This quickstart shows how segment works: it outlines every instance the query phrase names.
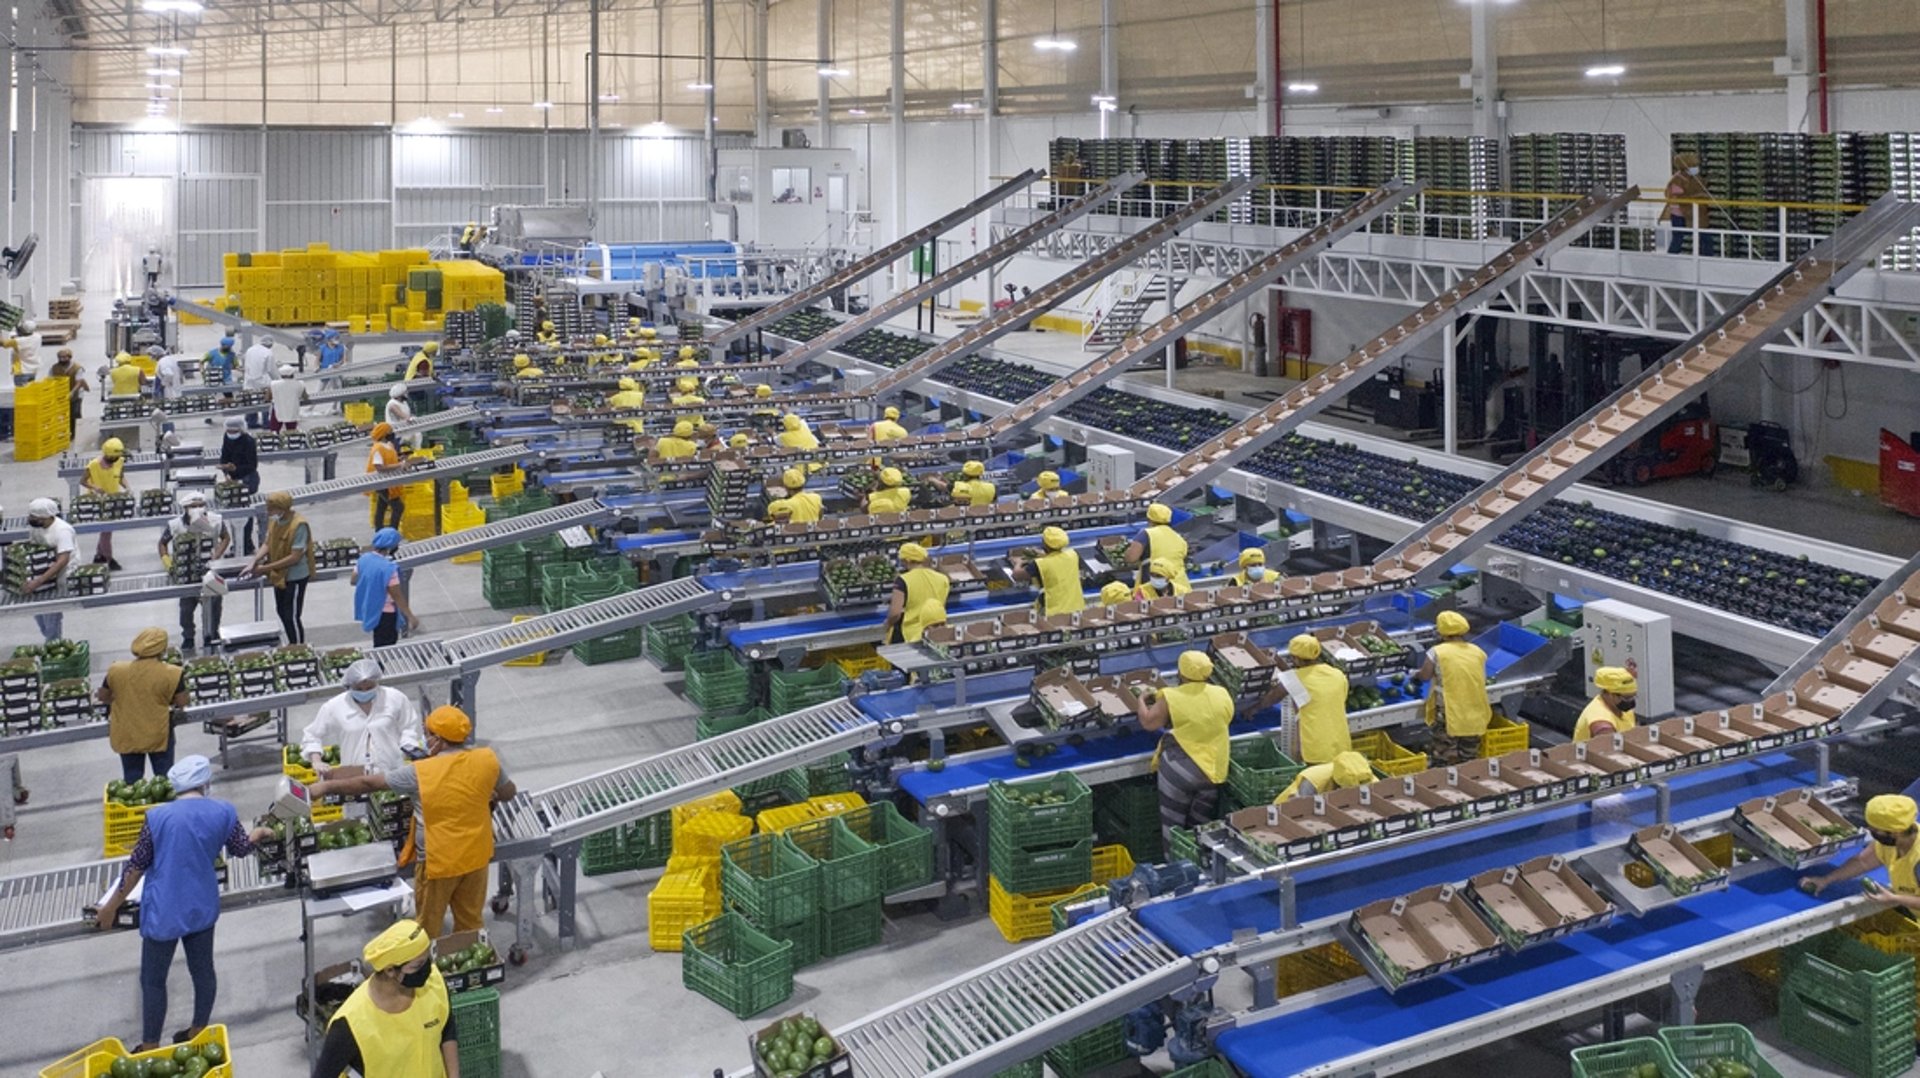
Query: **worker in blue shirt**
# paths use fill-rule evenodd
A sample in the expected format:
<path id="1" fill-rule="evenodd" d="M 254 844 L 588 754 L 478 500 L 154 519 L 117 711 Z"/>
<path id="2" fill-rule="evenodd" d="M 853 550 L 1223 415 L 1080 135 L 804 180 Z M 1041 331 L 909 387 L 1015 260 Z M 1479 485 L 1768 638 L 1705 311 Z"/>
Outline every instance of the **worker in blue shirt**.
<path id="1" fill-rule="evenodd" d="M 346 349 L 337 330 L 328 330 L 319 348 L 319 371 L 325 372 L 345 362 Z M 338 383 L 336 378 L 323 378 L 322 385 L 330 388 Z"/>
<path id="2" fill-rule="evenodd" d="M 204 358 L 206 369 L 203 376 L 207 384 L 229 384 L 232 380 L 232 373 L 238 359 L 233 350 L 235 342 L 232 337 L 222 337 L 217 348 L 207 352 Z"/>

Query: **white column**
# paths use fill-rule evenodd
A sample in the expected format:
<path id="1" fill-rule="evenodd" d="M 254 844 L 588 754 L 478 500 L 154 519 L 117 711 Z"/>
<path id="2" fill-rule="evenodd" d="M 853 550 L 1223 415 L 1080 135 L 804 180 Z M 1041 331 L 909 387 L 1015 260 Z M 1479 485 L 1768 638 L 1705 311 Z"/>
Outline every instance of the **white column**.
<path id="1" fill-rule="evenodd" d="M 755 144 L 759 146 L 770 145 L 771 125 L 769 99 L 768 25 L 769 21 L 768 0 L 751 0 L 752 32 L 753 51 L 757 59 L 752 66 L 755 100 L 754 116 L 756 137 Z"/>
<path id="2" fill-rule="evenodd" d="M 992 188 L 999 172 L 998 61 L 997 29 L 999 0 L 981 0 L 983 85 L 982 100 L 982 173 L 979 191 L 984 192 Z M 1000 266 L 990 266 L 985 278 L 985 310 L 989 314 L 998 295 Z M 975 230 L 975 250 L 990 244 L 992 209 L 988 208 L 979 216 Z"/>
<path id="3" fill-rule="evenodd" d="M 1458 409 L 1457 348 L 1458 338 L 1454 327 L 1450 324 L 1441 334 L 1443 353 L 1442 377 L 1443 383 L 1443 397 L 1441 402 L 1443 430 L 1443 451 L 1449 455 L 1456 455 L 1458 448 Z"/>
<path id="4" fill-rule="evenodd" d="M 890 70 L 889 115 L 892 162 L 891 199 L 894 238 L 900 238 L 907 230 L 904 215 L 906 155 L 904 115 L 905 105 L 905 0 L 891 0 L 890 23 Z M 904 286 L 900 263 L 896 262 L 894 288 L 897 292 Z"/>
<path id="5" fill-rule="evenodd" d="M 705 0 L 703 11 L 704 21 L 702 79 L 707 88 L 703 93 L 703 127 L 705 143 L 706 171 L 705 195 L 710 204 L 718 201 L 717 182 L 716 111 L 717 105 L 716 20 L 715 0 Z"/>
<path id="6" fill-rule="evenodd" d="M 1279 128 L 1279 117 L 1282 106 L 1281 87 L 1275 81 L 1274 30 L 1280 16 L 1277 7 L 1278 0 L 1254 0 L 1256 50 L 1255 61 L 1255 80 L 1259 134 L 1267 135 L 1277 134 Z"/>
<path id="7" fill-rule="evenodd" d="M 1470 4 L 1471 69 L 1468 76 L 1473 122 L 1473 135 L 1505 141 L 1499 99 L 1497 24 L 1493 2 L 1477 2 Z"/>
<path id="8" fill-rule="evenodd" d="M 832 0 L 817 0 L 816 53 L 820 66 L 828 66 L 833 57 L 832 36 L 832 21 L 833 13 Z M 816 144 L 821 148 L 831 147 L 831 79 L 823 75 L 817 79 L 817 135 Z"/>
<path id="9" fill-rule="evenodd" d="M 1117 30 L 1116 0 L 1101 0 L 1100 54 L 1101 68 L 1101 95 L 1109 101 L 1117 103 L 1118 91 Z M 1100 138 L 1109 138 L 1109 117 L 1114 114 L 1106 109 L 1099 109 Z"/>
<path id="10" fill-rule="evenodd" d="M 10 130 L 14 113 L 13 76 L 15 68 L 14 50 L 0 48 L 0 131 Z M 13 208 L 9 191 L 0 188 L 0 240 L 10 247 L 18 238 L 13 233 Z M 13 170 L 13 144 L 10 138 L 0 138 L 0 183 L 6 183 Z M 4 30 L 6 37 L 12 39 L 17 35 L 13 25 L 12 7 L 8 5 L 0 14 L 0 30 Z M 0 299 L 5 297 L 5 289 L 0 287 Z"/>
<path id="11" fill-rule="evenodd" d="M 1785 0 L 1785 55 L 1776 64 L 1776 73 L 1786 76 L 1786 131 L 1817 133 L 1819 125 L 1816 101 L 1818 89 L 1816 25 L 1816 0 Z"/>

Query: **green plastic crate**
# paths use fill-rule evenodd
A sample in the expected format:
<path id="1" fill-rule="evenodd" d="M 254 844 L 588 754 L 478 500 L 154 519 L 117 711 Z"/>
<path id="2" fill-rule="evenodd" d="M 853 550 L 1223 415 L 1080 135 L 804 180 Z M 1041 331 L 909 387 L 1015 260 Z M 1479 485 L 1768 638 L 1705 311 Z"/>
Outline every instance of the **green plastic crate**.
<path id="1" fill-rule="evenodd" d="M 1304 766 L 1288 756 L 1268 737 L 1261 736 L 1231 744 L 1227 791 L 1233 795 L 1239 807 L 1270 804 L 1298 775 Z"/>
<path id="2" fill-rule="evenodd" d="M 660 813 L 632 823 L 626 824 L 589 836 L 581 843 L 580 862 L 582 873 L 588 876 L 660 867 L 666 864 L 672 853 L 670 813 Z"/>
<path id="3" fill-rule="evenodd" d="M 848 773 L 851 757 L 850 753 L 844 751 L 795 769 L 805 777 L 808 797 L 845 791 L 849 787 Z"/>
<path id="4" fill-rule="evenodd" d="M 569 608 L 603 600 L 633 590 L 632 586 L 616 575 L 604 575 L 589 573 L 562 580 L 559 586 L 559 608 Z"/>
<path id="5" fill-rule="evenodd" d="M 779 834 L 760 834 L 726 845 L 722 850 L 722 890 L 725 901 L 762 926 L 792 924 L 816 915 L 820 902 L 820 865 Z"/>
<path id="6" fill-rule="evenodd" d="M 1208 1059 L 1169 1073 L 1165 1078 L 1233 1078 L 1232 1073 L 1225 1064 L 1216 1059 Z"/>
<path id="7" fill-rule="evenodd" d="M 584 664 L 591 665 L 637 658 L 643 654 L 643 636 L 635 630 L 625 630 L 573 644 L 570 649 L 573 655 Z"/>
<path id="8" fill-rule="evenodd" d="M 1574 1078 L 1635 1078 L 1639 1068 L 1648 1064 L 1659 1065 L 1661 1078 L 1691 1078 L 1690 1072 L 1676 1061 L 1663 1043 L 1653 1038 L 1633 1038 L 1615 1042 L 1576 1049 L 1571 1052 L 1571 1073 Z"/>
<path id="9" fill-rule="evenodd" d="M 1914 1024 L 1915 1005 L 1913 959 L 1885 954 L 1840 933 L 1831 932 L 1782 950 L 1783 981 L 1779 997 L 1781 1029 L 1788 1042 L 1805 1047 L 1862 1078 L 1890 1078 L 1911 1069 L 1915 1059 Z"/>
<path id="10" fill-rule="evenodd" d="M 769 705 L 772 713 L 783 715 L 835 699 L 844 694 L 844 682 L 838 667 L 830 664 L 815 669 L 788 672 L 776 668 L 769 674 L 768 683 Z"/>
<path id="11" fill-rule="evenodd" d="M 771 939 L 790 944 L 792 948 L 792 964 L 795 970 L 816 964 L 822 957 L 822 918 L 817 914 L 793 923 L 759 928 Z"/>
<path id="12" fill-rule="evenodd" d="M 738 914 L 727 913 L 683 933 L 683 985 L 720 1004 L 742 1019 L 782 1003 L 793 994 L 793 944 L 771 939 Z"/>
<path id="13" fill-rule="evenodd" d="M 1166 846 L 1168 861 L 1180 860 L 1198 864 L 1198 848 L 1194 832 L 1190 829 L 1178 828 L 1169 828 Z"/>
<path id="14" fill-rule="evenodd" d="M 1092 1070 L 1122 1061 L 1129 1057 L 1125 1036 L 1125 1019 L 1117 1019 L 1096 1028 L 1046 1052 L 1045 1063 L 1061 1078 L 1076 1078 Z"/>
<path id="15" fill-rule="evenodd" d="M 1090 839 L 1092 834 L 1092 794 L 1084 783 L 1069 771 L 1017 783 L 990 781 L 988 795 L 988 831 L 990 839 L 1009 848 L 1041 848 Z M 1036 805 L 1025 803 L 1021 798 L 1037 792 L 1059 798 L 1054 803 Z M 1025 892 L 1029 888 L 1008 888 Z"/>
<path id="16" fill-rule="evenodd" d="M 703 740 L 760 723 L 768 717 L 767 710 L 758 708 L 745 708 L 716 713 L 703 713 L 696 721 L 696 735 L 698 740 Z"/>
<path id="17" fill-rule="evenodd" d="M 1691 1070 L 1698 1065 L 1712 1061 L 1729 1060 L 1742 1064 L 1751 1070 L 1754 1078 L 1782 1078 L 1781 1074 L 1760 1052 L 1750 1031 L 1738 1024 L 1665 1027 L 1656 1034 L 1678 1063 Z"/>
<path id="18" fill-rule="evenodd" d="M 882 897 L 879 850 L 856 835 L 836 816 L 788 827 L 783 833 L 788 841 L 820 865 L 819 905 L 822 910 L 835 911 L 874 901 Z"/>
<path id="19" fill-rule="evenodd" d="M 1044 1078 L 1044 1059 L 1034 1059 L 999 1072 L 992 1078 Z"/>
<path id="20" fill-rule="evenodd" d="M 482 596 L 492 609 L 507 610 L 536 605 L 536 592 L 528 580 L 497 584 L 493 581 L 482 579 Z"/>
<path id="21" fill-rule="evenodd" d="M 990 837 L 988 864 L 990 873 L 999 880 L 1003 889 L 1014 894 L 1031 894 L 1071 887 L 1092 882 L 1092 839 L 1090 835 L 1075 843 L 1031 849 L 1010 846 Z"/>
<path id="22" fill-rule="evenodd" d="M 583 563 L 575 561 L 551 561 L 541 565 L 538 572 L 541 601 L 544 608 L 550 611 L 559 607 L 562 601 L 562 588 L 567 581 L 585 575 L 586 569 Z"/>
<path id="23" fill-rule="evenodd" d="M 501 1072 L 501 1050 L 499 992 L 491 988 L 478 988 L 455 994 L 450 997 L 451 1012 L 457 1038 L 460 1071 L 463 1078 L 498 1078 Z"/>
<path id="24" fill-rule="evenodd" d="M 854 834 L 876 847 L 880 866 L 880 885 L 885 896 L 920 887 L 932 882 L 934 875 L 933 831 L 906 819 L 891 802 L 882 801 L 842 814 L 838 817 Z"/>
<path id="25" fill-rule="evenodd" d="M 1910 1009 L 1914 1005 L 1914 959 L 1883 953 L 1840 932 L 1829 932 L 1783 949 L 1782 961 L 1783 977 L 1800 981 L 1805 992 L 1838 1009 L 1864 1018 L 1889 1010 Z"/>
<path id="26" fill-rule="evenodd" d="M 645 653 L 664 669 L 679 669 L 692 646 L 697 630 L 692 615 L 680 615 L 644 626 Z"/>
<path id="27" fill-rule="evenodd" d="M 824 957 L 838 956 L 879 944 L 883 933 L 884 921 L 881 899 L 876 898 L 867 902 L 823 914 L 821 919 L 822 927 L 821 952 Z"/>
<path id="28" fill-rule="evenodd" d="M 689 654 L 684 658 L 686 697 L 705 711 L 733 710 L 749 706 L 751 699 L 747 671 L 728 650 L 718 649 Z"/>

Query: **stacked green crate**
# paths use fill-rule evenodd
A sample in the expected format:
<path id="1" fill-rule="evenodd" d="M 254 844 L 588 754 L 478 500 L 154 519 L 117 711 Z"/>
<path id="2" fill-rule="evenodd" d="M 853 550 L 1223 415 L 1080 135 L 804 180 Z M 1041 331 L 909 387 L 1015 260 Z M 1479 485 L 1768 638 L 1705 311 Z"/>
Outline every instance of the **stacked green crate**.
<path id="1" fill-rule="evenodd" d="M 783 834 L 786 839 L 820 865 L 820 950 L 823 958 L 841 955 L 879 942 L 882 930 L 883 865 L 879 849 L 854 833 L 845 822 L 835 816 L 789 827 Z"/>
<path id="2" fill-rule="evenodd" d="M 1077 1078 L 1092 1071 L 1127 1059 L 1130 1054 L 1126 1046 L 1125 1022 L 1123 1018 L 1113 1020 L 1046 1052 L 1045 1059 L 1047 1064 L 1059 1078 Z"/>
<path id="3" fill-rule="evenodd" d="M 683 937 L 683 985 L 719 1003 L 741 1019 L 759 1013 L 792 996 L 794 960 L 792 946 L 758 931 L 745 917 L 728 913 L 687 931 Z"/>
<path id="4" fill-rule="evenodd" d="M 527 552 L 523 544 L 514 543 L 488 549 L 482 554 L 482 595 L 493 609 L 500 610 L 533 605 L 538 599 Z"/>
<path id="5" fill-rule="evenodd" d="M 771 939 L 793 944 L 793 968 L 802 968 L 820 959 L 822 919 L 822 865 L 781 834 L 758 834 L 723 847 L 721 878 L 723 904 Z"/>
<path id="6" fill-rule="evenodd" d="M 1231 746 L 1228 778 L 1221 802 L 1223 811 L 1232 811 L 1249 806 L 1270 804 L 1297 776 L 1304 766 L 1289 757 L 1268 737 L 1258 737 L 1236 742 Z"/>
<path id="7" fill-rule="evenodd" d="M 769 717 L 768 710 L 761 708 L 741 708 L 730 710 L 703 714 L 696 720 L 696 735 L 698 740 L 704 740 L 755 725 Z"/>
<path id="8" fill-rule="evenodd" d="M 705 712 L 716 713 L 737 710 L 751 705 L 748 671 L 728 649 L 713 649 L 687 655 L 685 659 L 685 693 L 688 698 Z"/>
<path id="9" fill-rule="evenodd" d="M 580 851 L 580 864 L 583 875 L 593 876 L 616 872 L 660 867 L 666 864 L 672 853 L 670 813 L 662 813 L 593 834 L 583 840 Z"/>
<path id="10" fill-rule="evenodd" d="M 1863 1078 L 1885 1078 L 1906 1073 L 1915 1062 L 1915 987 L 1913 958 L 1885 954 L 1840 933 L 1831 932 L 1785 949 L 1782 964 L 1784 974 L 1779 1000 L 1782 1034 L 1791 1042 L 1811 1050 Z"/>
<path id="11" fill-rule="evenodd" d="M 769 673 L 769 711 L 775 715 L 784 715 L 842 697 L 844 693 L 844 680 L 840 668 L 830 663 L 816 668 L 787 671 L 776 668 Z"/>
<path id="12" fill-rule="evenodd" d="M 498 991 L 491 988 L 477 988 L 454 994 L 450 996 L 451 1015 L 457 1039 L 460 1074 L 465 1078 L 498 1078 L 501 1073 L 501 1055 L 499 997 Z"/>
<path id="13" fill-rule="evenodd" d="M 523 515 L 553 507 L 554 497 L 543 488 L 530 488 L 498 500 L 494 512 L 490 514 L 490 520 L 496 520 Z"/>
<path id="14" fill-rule="evenodd" d="M 891 895 L 930 884 L 934 878 L 933 836 L 930 830 L 906 819 L 891 802 L 881 801 L 837 816 L 856 835 L 878 850 L 882 895 Z"/>
<path id="15" fill-rule="evenodd" d="M 643 632 L 645 653 L 664 669 L 679 669 L 693 646 L 697 635 L 697 625 L 692 615 L 680 615 L 647 624 Z"/>
<path id="16" fill-rule="evenodd" d="M 987 807 L 988 869 L 1009 894 L 1029 894 L 1071 887 L 1092 882 L 1093 794 L 1073 773 L 1065 772 L 1019 783 L 990 782 Z"/>
<path id="17" fill-rule="evenodd" d="M 1094 830 L 1100 844 L 1123 844 L 1137 864 L 1161 863 L 1165 858 L 1159 822 L 1159 800 L 1157 786 L 1152 776 L 1104 784 L 1094 789 Z"/>

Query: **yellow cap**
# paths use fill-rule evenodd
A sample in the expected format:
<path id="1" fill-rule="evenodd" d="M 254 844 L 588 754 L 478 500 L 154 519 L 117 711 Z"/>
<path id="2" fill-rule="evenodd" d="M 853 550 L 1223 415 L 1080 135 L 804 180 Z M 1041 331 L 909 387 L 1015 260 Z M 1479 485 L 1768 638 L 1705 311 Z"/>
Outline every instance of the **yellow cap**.
<path id="1" fill-rule="evenodd" d="M 1239 566 L 1243 568 L 1254 566 L 1264 566 L 1266 562 L 1264 551 L 1258 548 L 1249 548 L 1241 551 L 1238 560 Z"/>
<path id="2" fill-rule="evenodd" d="M 429 340 L 423 343 L 420 350 L 430 356 L 438 353 L 439 347 L 438 342 Z"/>
<path id="3" fill-rule="evenodd" d="M 1044 491 L 1057 489 L 1061 486 L 1059 476 L 1056 471 L 1048 470 L 1040 473 L 1036 476 L 1036 484 L 1039 489 Z"/>
<path id="4" fill-rule="evenodd" d="M 784 430 L 792 432 L 796 432 L 803 429 L 803 422 L 799 416 L 792 414 L 788 414 L 784 416 L 782 421 Z"/>
<path id="5" fill-rule="evenodd" d="M 757 398 L 764 399 L 772 397 L 774 392 L 773 388 L 767 384 L 757 384 L 753 392 Z"/>
<path id="6" fill-rule="evenodd" d="M 749 437 L 744 433 L 735 433 L 729 440 L 729 444 L 733 449 L 746 448 L 749 444 Z"/>
<path id="7" fill-rule="evenodd" d="M 363 949 L 363 960 L 376 972 L 404 965 L 428 951 L 432 944 L 432 937 L 414 920 L 402 920 L 393 924 L 367 943 Z"/>
<path id="8" fill-rule="evenodd" d="M 1115 581 L 1107 584 L 1103 587 L 1099 597 L 1104 605 L 1111 606 L 1128 601 L 1132 595 L 1132 589 L 1122 582 Z"/>
<path id="9" fill-rule="evenodd" d="M 168 645 L 168 637 L 164 629 L 149 627 L 140 631 L 132 640 L 130 650 L 137 658 L 149 658 L 156 657 L 164 653 Z"/>
<path id="10" fill-rule="evenodd" d="M 915 564 L 927 562 L 928 554 L 926 550 L 921 544 L 910 542 L 902 545 L 899 549 L 899 557 L 902 562 Z"/>
<path id="11" fill-rule="evenodd" d="M 1624 695 L 1633 695 L 1637 690 L 1637 681 L 1633 674 L 1624 668 L 1618 667 L 1602 667 L 1595 671 L 1594 679 L 1597 687 L 1603 691 Z"/>
<path id="12" fill-rule="evenodd" d="M 113 455 L 124 454 L 124 444 L 121 439 L 115 437 L 106 439 L 101 446 L 102 454 Z"/>
<path id="13" fill-rule="evenodd" d="M 640 331 L 642 337 L 648 339 L 652 339 L 657 337 L 657 329 L 653 327 L 643 327 Z"/>
<path id="14" fill-rule="evenodd" d="M 898 468 L 892 467 L 882 468 L 879 478 L 882 484 L 887 487 L 901 487 L 904 483 L 904 477 Z"/>
<path id="15" fill-rule="evenodd" d="M 883 412 L 883 418 L 887 420 L 898 420 L 901 414 L 899 409 L 894 406 L 887 406 Z"/>
<path id="16" fill-rule="evenodd" d="M 514 367 L 518 369 L 523 369 L 529 366 L 531 361 L 528 355 L 524 354 L 516 354 L 513 358 L 512 362 Z"/>
<path id="17" fill-rule="evenodd" d="M 968 478 L 979 478 L 984 475 L 985 467 L 982 462 L 975 460 L 970 460 L 963 463 L 962 474 Z"/>
<path id="18" fill-rule="evenodd" d="M 802 489 L 806 484 L 805 475 L 801 469 L 795 468 L 788 468 L 783 474 L 782 483 L 790 492 Z"/>
<path id="19" fill-rule="evenodd" d="M 698 389 L 698 383 L 696 379 L 691 377 L 683 376 L 676 379 L 676 389 L 683 393 L 691 393 Z"/>
<path id="20" fill-rule="evenodd" d="M 1354 751 L 1346 751 L 1336 755 L 1331 762 L 1333 770 L 1332 778 L 1336 787 L 1355 787 L 1371 783 L 1374 777 L 1370 763 L 1362 754 Z"/>
<path id="21" fill-rule="evenodd" d="M 1457 612 L 1452 610 L 1439 613 L 1435 623 L 1438 634 L 1443 638 L 1465 636 L 1470 630 L 1470 626 L 1466 618 Z"/>
<path id="22" fill-rule="evenodd" d="M 631 327 L 639 327 L 642 321 L 639 317 L 630 317 L 627 324 Z"/>
<path id="23" fill-rule="evenodd" d="M 472 734 L 472 720 L 461 708 L 450 705 L 442 705 L 432 710 L 426 717 L 424 724 L 426 731 L 448 742 L 456 744 L 464 743 Z"/>
<path id="24" fill-rule="evenodd" d="M 676 422 L 672 432 L 675 437 L 684 438 L 689 437 L 694 432 L 694 424 L 689 420 L 682 420 Z"/>
<path id="25" fill-rule="evenodd" d="M 1069 543 L 1069 538 L 1066 531 L 1058 527 L 1051 526 L 1044 529 L 1042 535 L 1043 544 L 1047 550 L 1056 551 L 1066 549 Z"/>
<path id="26" fill-rule="evenodd" d="M 1182 652 L 1178 660 L 1178 672 L 1183 679 L 1196 682 L 1208 680 L 1213 673 L 1214 665 L 1210 657 L 1204 652 L 1195 649 Z"/>
<path id="27" fill-rule="evenodd" d="M 131 354 L 122 351 L 116 355 L 115 360 L 116 364 L 130 364 L 133 362 Z"/>
<path id="28" fill-rule="evenodd" d="M 1162 525 L 1170 524 L 1172 518 L 1172 510 L 1167 506 L 1160 503 L 1154 503 L 1147 509 L 1147 519 L 1151 524 Z"/>
<path id="29" fill-rule="evenodd" d="M 1915 825 L 1916 815 L 1920 813 L 1920 808 L 1912 798 L 1902 795 L 1880 795 L 1869 800 L 1865 808 L 1865 819 L 1868 826 L 1874 830 L 1897 835 L 1904 833 Z"/>
<path id="30" fill-rule="evenodd" d="M 541 329 L 545 331 L 551 331 L 555 328 L 553 323 L 550 320 L 542 322 Z"/>
<path id="31" fill-rule="evenodd" d="M 679 348 L 678 354 L 679 358 L 683 359 L 694 358 L 697 354 L 696 349 L 690 345 L 684 345 Z"/>
<path id="32" fill-rule="evenodd" d="M 1179 566 L 1171 559 L 1163 557 L 1152 559 L 1149 564 L 1149 570 L 1150 574 L 1172 579 L 1178 575 Z"/>
<path id="33" fill-rule="evenodd" d="M 606 334 L 596 334 L 594 340 L 596 345 L 601 346 L 609 345 L 610 341 Z"/>
<path id="34" fill-rule="evenodd" d="M 639 386 L 636 380 L 628 377 L 624 377 L 618 380 L 618 388 L 622 391 L 631 392 L 639 390 Z"/>
<path id="35" fill-rule="evenodd" d="M 1303 661 L 1314 661 L 1320 659 L 1322 654 L 1322 646 L 1320 641 L 1312 635 L 1303 633 L 1293 636 L 1288 642 L 1288 652 L 1293 658 Z"/>

